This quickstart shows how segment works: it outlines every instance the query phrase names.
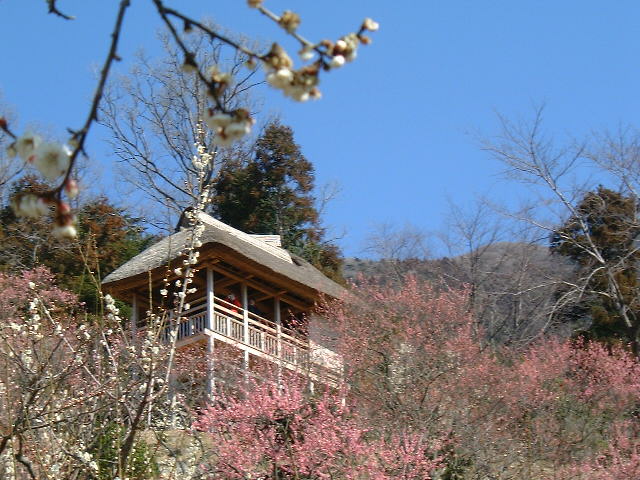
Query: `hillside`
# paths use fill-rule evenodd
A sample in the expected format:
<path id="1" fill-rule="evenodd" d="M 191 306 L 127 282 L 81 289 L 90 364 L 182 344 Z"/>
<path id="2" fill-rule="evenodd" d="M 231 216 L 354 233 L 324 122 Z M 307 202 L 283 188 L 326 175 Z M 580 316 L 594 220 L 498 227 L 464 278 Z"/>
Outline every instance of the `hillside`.
<path id="1" fill-rule="evenodd" d="M 556 301 L 556 290 L 559 282 L 572 270 L 566 259 L 551 254 L 548 248 L 540 245 L 515 242 L 501 242 L 484 246 L 464 255 L 431 259 L 378 260 L 351 258 L 345 260 L 344 269 L 345 278 L 355 282 L 361 276 L 383 284 L 394 284 L 408 273 L 442 288 L 469 288 L 469 304 L 489 338 L 501 343 L 526 343 L 543 332 L 553 331 L 564 337 L 579 326 L 557 324 L 550 321 L 550 313 Z"/>

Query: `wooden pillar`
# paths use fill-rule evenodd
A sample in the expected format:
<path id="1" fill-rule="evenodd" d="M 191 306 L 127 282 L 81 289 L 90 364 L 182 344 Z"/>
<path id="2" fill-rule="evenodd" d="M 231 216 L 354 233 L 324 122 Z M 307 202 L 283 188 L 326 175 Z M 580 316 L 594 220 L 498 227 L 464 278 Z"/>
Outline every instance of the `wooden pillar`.
<path id="1" fill-rule="evenodd" d="M 212 335 L 207 335 L 206 366 L 207 370 L 206 387 L 206 393 L 210 401 L 213 400 L 215 389 L 215 361 L 214 357 L 215 341 Z M 206 328 L 209 330 L 213 330 L 214 318 L 214 303 L 215 299 L 214 294 L 214 273 L 211 267 L 207 267 L 206 274 L 206 288 L 207 310 Z"/>
<path id="2" fill-rule="evenodd" d="M 249 304 L 247 284 L 243 281 L 241 284 L 241 292 L 243 312 L 243 341 L 247 346 L 249 343 L 249 318 L 248 313 Z M 245 381 L 248 380 L 249 358 L 249 353 L 245 348 L 244 353 L 243 365 L 245 374 Z"/>
<path id="3" fill-rule="evenodd" d="M 279 296 L 275 296 L 274 299 L 274 320 L 276 324 L 277 350 L 277 357 L 278 371 L 277 378 L 279 387 L 281 386 L 282 378 L 282 364 L 281 360 L 282 356 L 282 340 L 281 336 L 282 332 L 281 309 L 281 304 Z"/>
<path id="4" fill-rule="evenodd" d="M 130 320 L 130 328 L 131 338 L 132 342 L 135 342 L 137 330 L 137 325 L 139 320 L 137 295 L 134 291 L 131 301 L 132 309 Z"/>
<path id="5" fill-rule="evenodd" d="M 214 292 L 214 273 L 212 268 L 207 266 L 206 273 L 206 290 L 207 312 L 206 328 L 213 330 L 214 314 L 214 303 L 215 299 Z"/>

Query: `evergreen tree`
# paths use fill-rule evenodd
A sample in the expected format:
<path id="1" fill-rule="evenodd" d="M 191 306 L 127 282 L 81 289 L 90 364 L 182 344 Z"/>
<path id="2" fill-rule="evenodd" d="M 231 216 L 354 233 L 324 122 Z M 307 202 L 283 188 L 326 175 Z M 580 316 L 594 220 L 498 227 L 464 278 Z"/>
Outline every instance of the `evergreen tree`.
<path id="1" fill-rule="evenodd" d="M 620 339 L 630 343 L 634 351 L 638 353 L 640 326 L 640 284 L 638 278 L 638 264 L 640 253 L 637 249 L 637 239 L 640 229 L 637 219 L 637 199 L 600 186 L 597 191 L 587 193 L 575 209 L 575 214 L 552 235 L 551 250 L 555 253 L 568 257 L 577 267 L 577 284 L 581 285 L 582 295 L 576 303 L 560 312 L 566 320 L 574 321 L 587 317 L 592 323 L 586 335 L 607 340 Z"/>
<path id="2" fill-rule="evenodd" d="M 294 140 L 291 128 L 275 122 L 268 125 L 257 142 L 253 159 L 246 163 L 240 161 L 230 162 L 222 169 L 215 185 L 214 214 L 222 221 L 245 232 L 260 234 L 276 234 L 281 236 L 283 247 L 304 258 L 321 270 L 331 278 L 340 279 L 341 260 L 338 248 L 334 245 L 323 241 L 324 230 L 321 226 L 313 192 L 315 179 L 313 165 L 307 160 Z"/>

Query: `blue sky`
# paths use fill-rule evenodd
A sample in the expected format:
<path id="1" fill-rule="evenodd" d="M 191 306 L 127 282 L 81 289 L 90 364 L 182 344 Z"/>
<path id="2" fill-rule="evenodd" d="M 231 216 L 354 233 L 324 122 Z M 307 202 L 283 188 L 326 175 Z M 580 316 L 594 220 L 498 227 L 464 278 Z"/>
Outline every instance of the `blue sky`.
<path id="1" fill-rule="evenodd" d="M 326 212 L 325 223 L 337 233 L 345 232 L 339 242 L 348 256 L 361 255 L 365 239 L 375 224 L 390 222 L 399 225 L 410 223 L 429 232 L 440 229 L 447 214 L 447 197 L 462 205 L 472 205 L 476 194 L 489 194 L 498 200 L 507 200 L 517 192 L 499 177 L 499 166 L 479 148 L 474 133 L 497 134 L 496 111 L 510 118 L 527 117 L 535 104 L 546 102 L 546 128 L 559 136 L 582 137 L 594 131 L 617 128 L 621 124 L 635 124 L 640 107 L 640 26 L 640 2 L 634 1 L 597 2 L 584 0 L 546 1 L 431 1 L 305 2 L 266 0 L 265 4 L 277 13 L 290 7 L 302 15 L 301 33 L 312 39 L 335 38 L 354 29 L 368 15 L 382 24 L 371 46 L 361 48 L 357 61 L 322 78 L 323 100 L 299 105 L 267 91 L 265 113 L 279 113 L 285 123 L 292 126 L 306 156 L 315 164 L 318 183 L 338 181 L 343 191 Z M 46 2 L 0 0 L 2 74 L 0 86 L 5 102 L 13 105 L 23 124 L 38 123 L 62 135 L 67 127 L 77 127 L 83 123 L 94 86 L 94 72 L 105 56 L 117 4 L 115 0 L 58 0 L 59 8 L 78 17 L 71 23 L 46 14 Z M 246 7 L 243 0 L 191 1 L 166 1 L 198 18 L 208 17 L 236 32 L 252 35 L 264 41 L 283 37 L 273 24 Z M 134 51 L 143 46 L 151 55 L 159 53 L 154 35 L 160 26 L 149 0 L 134 0 L 125 24 L 120 69 L 127 70 Z M 96 130 L 88 147 L 93 158 L 108 170 L 109 158 L 100 132 Z M 113 180 L 106 174 L 104 188 Z"/>

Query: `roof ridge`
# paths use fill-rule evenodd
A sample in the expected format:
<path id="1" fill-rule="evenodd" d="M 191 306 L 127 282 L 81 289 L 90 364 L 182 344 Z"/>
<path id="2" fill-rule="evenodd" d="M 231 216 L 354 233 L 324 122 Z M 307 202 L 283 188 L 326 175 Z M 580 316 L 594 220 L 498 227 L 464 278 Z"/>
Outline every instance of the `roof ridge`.
<path id="1" fill-rule="evenodd" d="M 294 263 L 289 252 L 283 248 L 276 247 L 252 236 L 252 235 L 230 226 L 206 213 L 200 211 L 199 216 L 200 220 L 205 223 L 227 232 L 246 242 L 289 263 Z"/>

